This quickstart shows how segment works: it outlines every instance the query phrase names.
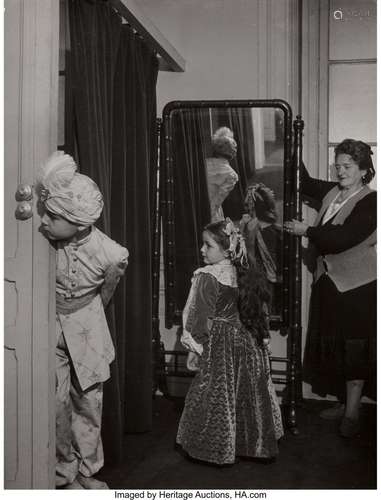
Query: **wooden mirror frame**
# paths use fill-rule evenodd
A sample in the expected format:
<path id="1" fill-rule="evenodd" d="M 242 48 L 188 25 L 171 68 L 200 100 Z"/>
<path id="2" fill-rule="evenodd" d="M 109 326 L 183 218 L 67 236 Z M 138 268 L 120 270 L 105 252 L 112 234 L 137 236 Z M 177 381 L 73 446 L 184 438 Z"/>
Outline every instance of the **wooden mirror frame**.
<path id="1" fill-rule="evenodd" d="M 299 191 L 299 175 L 302 158 L 302 133 L 304 124 L 299 115 L 293 124 L 291 107 L 286 101 L 279 99 L 269 100 L 216 100 L 194 101 L 172 101 L 163 108 L 163 119 L 159 122 L 160 136 L 159 201 L 157 208 L 159 212 L 156 223 L 155 235 L 158 236 L 161 221 L 163 238 L 164 279 L 165 299 L 165 325 L 168 329 L 181 324 L 181 311 L 175 311 L 174 288 L 175 273 L 174 200 L 174 174 L 171 113 L 175 110 L 184 109 L 227 108 L 231 107 L 240 108 L 274 108 L 284 111 L 284 177 L 283 220 L 294 218 L 301 220 L 301 201 Z M 283 335 L 287 335 L 287 354 L 285 358 L 272 357 L 272 361 L 286 362 L 286 379 L 273 377 L 273 382 L 287 385 L 283 406 L 287 407 L 286 424 L 294 435 L 298 432 L 296 424 L 296 405 L 302 396 L 301 371 L 301 240 L 283 232 L 283 312 L 281 321 L 270 321 L 271 330 L 280 331 Z M 161 238 L 157 237 L 155 246 L 154 271 L 156 285 L 154 289 L 153 334 L 155 377 L 154 387 L 166 388 L 165 377 L 170 374 L 166 366 L 164 347 L 160 338 L 158 310 L 159 278 L 160 260 L 158 256 Z"/>
<path id="2" fill-rule="evenodd" d="M 292 153 L 292 112 L 288 103 L 282 100 L 231 100 L 227 101 L 176 101 L 168 103 L 163 110 L 163 130 L 161 164 L 161 173 L 164 183 L 162 207 L 165 290 L 165 322 L 166 328 L 181 324 L 181 317 L 182 311 L 176 310 L 175 291 L 175 253 L 176 255 L 174 204 L 174 171 L 172 134 L 173 130 L 171 115 L 174 111 L 185 109 L 234 108 L 270 108 L 282 110 L 284 114 L 284 145 L 283 174 L 284 178 L 283 197 L 283 216 L 284 220 L 291 218 L 293 214 L 292 186 L 293 182 Z M 270 319 L 271 330 L 277 330 L 289 327 L 290 306 L 289 295 L 291 285 L 289 271 L 292 260 L 290 260 L 290 236 L 283 232 L 283 259 L 282 266 L 283 290 L 282 313 L 279 317 L 275 316 Z"/>

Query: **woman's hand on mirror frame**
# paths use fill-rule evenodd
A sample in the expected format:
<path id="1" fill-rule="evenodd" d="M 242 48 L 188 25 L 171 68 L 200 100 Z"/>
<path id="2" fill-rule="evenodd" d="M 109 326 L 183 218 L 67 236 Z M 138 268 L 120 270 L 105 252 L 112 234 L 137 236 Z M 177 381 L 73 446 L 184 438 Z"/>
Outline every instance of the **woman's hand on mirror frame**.
<path id="1" fill-rule="evenodd" d="M 241 223 L 246 224 L 251 220 L 252 220 L 253 217 L 249 214 L 248 213 L 244 213 L 241 218 Z"/>
<path id="2" fill-rule="evenodd" d="M 270 337 L 265 337 L 262 342 L 263 344 L 264 349 L 266 350 L 269 356 L 272 354 L 271 347 L 271 341 Z"/>
<path id="3" fill-rule="evenodd" d="M 239 227 L 242 232 L 242 228 L 247 227 L 251 229 L 257 225 L 258 225 L 259 221 L 255 214 L 244 213 L 241 218 L 239 222 Z"/>
<path id="4" fill-rule="evenodd" d="M 291 234 L 298 236 L 305 236 L 308 228 L 309 226 L 305 223 L 303 221 L 299 221 L 295 219 L 290 220 L 292 221 L 285 221 L 283 226 L 285 231 Z"/>

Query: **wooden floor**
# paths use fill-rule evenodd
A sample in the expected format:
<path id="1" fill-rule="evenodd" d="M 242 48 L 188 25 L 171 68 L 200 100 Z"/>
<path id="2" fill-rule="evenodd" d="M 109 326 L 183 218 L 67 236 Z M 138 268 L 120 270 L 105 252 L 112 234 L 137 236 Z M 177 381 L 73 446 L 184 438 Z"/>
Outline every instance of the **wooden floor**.
<path id="1" fill-rule="evenodd" d="M 152 432 L 136 435 L 125 435 L 125 458 L 123 464 L 115 467 L 105 467 L 98 477 L 108 482 L 110 489 L 286 489 L 376 489 L 376 465 L 376 405 L 363 404 L 361 417 L 362 427 L 360 435 L 353 439 L 343 439 L 337 433 L 338 422 L 322 420 L 317 413 L 327 407 L 327 403 L 313 400 L 304 401 L 303 405 L 298 408 L 298 424 L 299 434 L 295 436 L 287 432 L 281 441 L 279 457 L 272 463 L 261 463 L 254 460 L 241 460 L 233 466 L 219 467 L 191 461 L 184 457 L 174 445 L 178 422 L 181 412 L 182 400 L 172 401 L 158 396 L 154 403 L 154 426 Z"/>

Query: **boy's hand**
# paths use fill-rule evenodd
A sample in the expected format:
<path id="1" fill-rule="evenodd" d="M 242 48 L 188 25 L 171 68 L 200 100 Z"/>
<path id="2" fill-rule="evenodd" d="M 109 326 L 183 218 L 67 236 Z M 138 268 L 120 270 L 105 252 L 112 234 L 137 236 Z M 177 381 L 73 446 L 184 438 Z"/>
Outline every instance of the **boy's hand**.
<path id="1" fill-rule="evenodd" d="M 112 265 L 106 270 L 104 282 L 101 288 L 100 294 L 104 308 L 107 307 L 113 295 L 121 277 L 122 277 L 126 269 L 127 263 L 122 262 L 117 265 Z"/>

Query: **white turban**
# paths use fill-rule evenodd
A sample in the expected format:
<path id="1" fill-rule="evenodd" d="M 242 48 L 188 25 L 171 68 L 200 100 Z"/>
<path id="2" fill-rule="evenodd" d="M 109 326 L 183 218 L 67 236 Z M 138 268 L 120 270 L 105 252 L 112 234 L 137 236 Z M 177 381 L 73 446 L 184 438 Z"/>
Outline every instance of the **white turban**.
<path id="1" fill-rule="evenodd" d="M 55 151 L 42 168 L 38 179 L 41 186 L 40 198 L 44 203 L 46 209 L 55 214 L 61 216 L 65 219 L 75 224 L 88 226 L 93 224 L 99 218 L 103 208 L 103 197 L 97 185 L 92 179 L 85 175 L 76 172 L 77 166 L 72 157 L 62 151 Z"/>

